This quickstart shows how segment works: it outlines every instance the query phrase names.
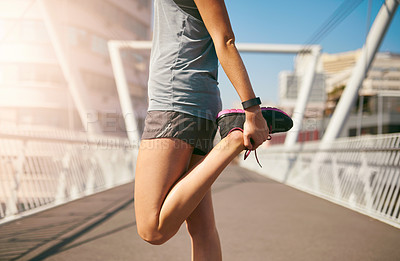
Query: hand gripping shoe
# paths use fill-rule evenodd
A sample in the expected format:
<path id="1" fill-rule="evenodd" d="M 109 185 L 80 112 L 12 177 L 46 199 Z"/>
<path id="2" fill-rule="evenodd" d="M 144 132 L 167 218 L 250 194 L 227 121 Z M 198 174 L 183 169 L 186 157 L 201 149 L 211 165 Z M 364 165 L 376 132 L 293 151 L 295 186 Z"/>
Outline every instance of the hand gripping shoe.
<path id="1" fill-rule="evenodd" d="M 228 134 L 234 130 L 241 130 L 243 133 L 243 127 L 245 120 L 245 111 L 241 109 L 227 109 L 229 110 L 224 110 L 218 113 L 217 119 L 217 123 L 219 127 L 221 138 L 225 138 Z M 276 108 L 268 107 L 262 107 L 261 110 L 263 116 L 267 123 L 269 130 L 269 134 L 281 132 L 285 132 L 289 130 L 293 127 L 293 122 L 291 118 L 284 112 Z M 250 150 L 246 150 L 246 152 L 244 155 L 244 159 L 246 159 L 250 153 Z M 261 167 L 256 154 L 255 154 L 258 163 Z"/>

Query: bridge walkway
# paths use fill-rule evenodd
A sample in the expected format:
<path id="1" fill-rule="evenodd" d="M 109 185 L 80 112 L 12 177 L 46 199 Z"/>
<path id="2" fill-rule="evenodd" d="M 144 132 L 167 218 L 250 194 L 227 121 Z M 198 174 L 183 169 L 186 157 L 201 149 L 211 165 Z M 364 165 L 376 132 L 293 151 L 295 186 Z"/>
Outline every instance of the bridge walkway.
<path id="1" fill-rule="evenodd" d="M 279 183 L 232 164 L 222 174 L 213 187 L 213 193 L 216 219 L 222 244 L 224 260 L 234 261 L 251 260 L 379 260 L 400 260 L 400 230 L 361 214 Z M 100 193 L 0 226 L 0 260 L 46 260 L 50 261 L 73 260 L 147 260 L 190 260 L 190 242 L 184 225 L 173 239 L 161 246 L 153 246 L 141 240 L 136 232 L 133 203 L 133 184 L 131 183 Z"/>

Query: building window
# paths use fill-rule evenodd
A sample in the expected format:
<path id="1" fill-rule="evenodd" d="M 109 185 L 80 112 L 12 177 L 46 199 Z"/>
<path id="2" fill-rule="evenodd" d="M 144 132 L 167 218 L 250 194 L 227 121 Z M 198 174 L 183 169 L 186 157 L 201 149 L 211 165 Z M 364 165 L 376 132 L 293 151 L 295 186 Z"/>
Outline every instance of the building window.
<path id="1" fill-rule="evenodd" d="M 66 83 L 60 68 L 54 65 L 49 65 L 27 64 L 0 64 L 0 83 L 12 83 L 31 82 L 54 83 L 62 85 Z"/>
<path id="2" fill-rule="evenodd" d="M 21 40 L 31 42 L 43 43 L 47 43 L 50 41 L 49 38 L 47 31 L 43 22 L 42 21 L 34 20 L 23 20 L 21 23 Z"/>
<path id="3" fill-rule="evenodd" d="M 139 71 L 144 71 L 147 65 L 146 63 L 147 59 L 146 60 L 143 53 L 142 55 L 139 51 L 135 50 L 126 49 L 122 49 L 121 52 L 121 57 L 123 61 L 127 63 L 134 68 Z"/>
<path id="4" fill-rule="evenodd" d="M 5 40 L 20 41 L 34 43 L 48 43 L 50 40 L 46 29 L 43 21 L 37 20 L 24 20 L 20 21 L 12 19 L 7 20 L 0 20 L 0 39 Z"/>
<path id="5" fill-rule="evenodd" d="M 88 48 L 90 45 L 90 39 L 88 34 L 85 30 L 78 28 L 72 27 L 68 27 L 68 40 L 71 45 L 76 46 L 80 48 Z"/>
<path id="6" fill-rule="evenodd" d="M 69 27 L 67 28 L 68 34 L 68 41 L 70 45 L 86 50 L 91 51 L 94 53 L 107 57 L 109 56 L 107 41 L 106 39 L 97 35 L 80 28 L 73 27 Z"/>
<path id="7" fill-rule="evenodd" d="M 116 93 L 116 86 L 114 78 L 101 75 L 97 73 L 86 71 L 82 71 L 81 73 L 83 81 L 88 88 L 89 89 L 94 92 L 100 94 L 108 96 L 111 95 L 115 95 Z"/>
<path id="8" fill-rule="evenodd" d="M 91 38 L 91 50 L 96 53 L 106 56 L 108 56 L 108 48 L 106 39 L 103 38 L 96 35 L 92 35 Z"/>
<path id="9" fill-rule="evenodd" d="M 127 12 L 120 8 L 106 1 L 91 0 L 79 1 L 75 0 L 75 2 L 79 7 L 83 7 L 90 11 L 95 13 L 107 21 L 110 26 L 114 25 L 123 27 L 127 30 L 135 34 L 140 39 L 148 39 L 148 32 L 150 28 L 145 24 L 141 22 Z M 148 0 L 142 0 L 138 2 L 140 5 L 144 5 L 149 6 L 150 4 Z"/>

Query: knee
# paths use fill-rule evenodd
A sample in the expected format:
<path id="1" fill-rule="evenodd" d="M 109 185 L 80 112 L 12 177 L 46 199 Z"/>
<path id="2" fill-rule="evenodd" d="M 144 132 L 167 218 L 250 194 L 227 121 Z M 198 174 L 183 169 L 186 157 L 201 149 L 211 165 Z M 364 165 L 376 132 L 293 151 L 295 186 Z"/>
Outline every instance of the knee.
<path id="1" fill-rule="evenodd" d="M 137 232 L 140 237 L 145 241 L 153 245 L 161 245 L 168 241 L 168 240 L 177 232 L 173 233 L 170 231 L 164 229 L 160 229 L 159 226 L 158 221 L 154 219 L 152 220 L 151 218 L 144 221 L 138 222 L 138 219 L 137 222 Z"/>
<path id="2" fill-rule="evenodd" d="M 155 229 L 151 228 L 145 228 L 141 226 L 138 226 L 137 229 L 138 235 L 145 241 L 153 245 L 160 245 L 166 242 L 167 240 L 160 232 Z"/>

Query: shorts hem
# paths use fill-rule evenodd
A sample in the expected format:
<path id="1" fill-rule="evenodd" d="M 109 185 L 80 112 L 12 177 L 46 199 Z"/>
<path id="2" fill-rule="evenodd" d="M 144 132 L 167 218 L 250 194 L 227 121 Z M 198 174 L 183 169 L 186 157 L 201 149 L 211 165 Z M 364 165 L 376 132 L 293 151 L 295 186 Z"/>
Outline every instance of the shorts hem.
<path id="1" fill-rule="evenodd" d="M 181 140 L 190 145 L 194 148 L 193 154 L 202 155 L 206 155 L 213 147 L 213 143 L 217 129 L 216 122 L 203 118 L 180 112 L 166 110 L 162 111 L 155 110 L 153 111 L 148 111 L 145 122 L 145 128 L 142 136 L 142 140 L 147 140 L 161 138 L 169 138 Z"/>

